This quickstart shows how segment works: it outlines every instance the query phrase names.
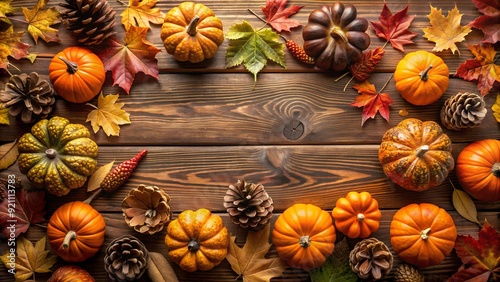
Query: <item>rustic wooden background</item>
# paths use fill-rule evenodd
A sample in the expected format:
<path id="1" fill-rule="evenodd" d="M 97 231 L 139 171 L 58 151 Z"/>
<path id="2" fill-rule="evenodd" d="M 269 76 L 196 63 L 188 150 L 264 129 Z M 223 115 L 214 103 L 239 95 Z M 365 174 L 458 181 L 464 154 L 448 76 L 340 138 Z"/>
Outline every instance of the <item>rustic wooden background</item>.
<path id="1" fill-rule="evenodd" d="M 361 126 L 361 109 L 349 106 L 358 93 L 351 86 L 342 91 L 350 76 L 334 81 L 342 73 L 328 73 L 298 62 L 286 51 L 286 70 L 270 62 L 260 74 L 254 91 L 253 78 L 242 66 L 225 69 L 225 54 L 228 44 L 226 39 L 214 58 L 199 64 L 179 63 L 165 52 L 159 35 L 161 26 L 153 25 L 146 38 L 163 51 L 156 56 L 161 74 L 159 80 L 138 74 L 128 96 L 113 83 L 109 72 L 103 90 L 104 94 L 120 94 L 120 101 L 125 103 L 124 109 L 131 114 L 132 125 L 122 126 L 120 137 L 108 137 L 101 131 L 93 136 L 99 146 L 99 166 L 114 160 L 120 162 L 128 159 L 145 147 L 149 152 L 128 182 L 112 195 L 101 195 L 91 203 L 104 217 L 107 223 L 105 244 L 95 257 L 79 265 L 91 272 L 98 281 L 105 281 L 107 277 L 103 267 L 104 250 L 109 242 L 121 234 L 131 234 L 142 240 L 149 250 L 166 254 L 167 250 L 163 242 L 166 230 L 154 235 L 142 235 L 128 227 L 122 217 L 120 205 L 129 190 L 142 183 L 160 187 L 172 197 L 171 206 L 175 217 L 184 210 L 204 207 L 221 216 L 239 244 L 244 242 L 246 232 L 231 223 L 223 207 L 223 196 L 228 186 L 242 178 L 255 183 L 262 183 L 274 201 L 275 219 L 285 209 L 295 203 L 311 203 L 331 212 L 337 199 L 352 191 L 368 191 L 378 200 L 383 216 L 380 229 L 372 235 L 389 244 L 389 224 L 396 210 L 410 203 L 431 202 L 447 210 L 453 217 L 460 234 L 477 234 L 478 226 L 460 217 L 452 206 L 452 183 L 459 188 L 454 171 L 442 185 L 421 193 L 407 191 L 395 185 L 385 177 L 377 157 L 382 134 L 405 118 L 397 113 L 405 108 L 411 117 L 439 121 L 439 111 L 447 98 L 461 91 L 478 92 L 475 83 L 452 77 L 461 62 L 474 58 L 465 44 L 478 44 L 483 34 L 475 29 L 458 46 L 461 54 L 452 54 L 449 50 L 437 53 L 450 66 L 450 87 L 439 101 L 424 107 L 412 106 L 399 96 L 392 80 L 385 89 L 394 101 L 388 122 L 378 116 Z M 431 50 L 435 44 L 424 39 L 422 28 L 429 26 L 430 4 L 442 9 L 445 15 L 456 5 L 463 15 L 462 24 L 467 24 L 480 15 L 471 0 L 443 1 L 386 1 L 393 13 L 409 5 L 409 14 L 416 16 L 409 29 L 418 34 L 413 44 L 405 46 L 406 51 Z M 58 24 L 61 43 L 45 43 L 39 39 L 38 45 L 26 34 L 22 40 L 32 45 L 29 51 L 38 55 L 33 65 L 26 60 L 11 61 L 25 73 L 35 71 L 48 80 L 48 63 L 57 52 L 76 43 L 63 24 Z M 260 14 L 264 0 L 204 0 L 206 4 L 220 17 L 226 30 L 233 24 L 246 20 L 256 27 L 263 25 L 247 8 Z M 498 90 L 485 97 L 489 113 L 479 128 L 457 131 L 444 130 L 453 140 L 454 158 L 469 142 L 489 138 L 500 139 L 499 125 L 490 112 Z M 173 265 L 180 281 L 234 281 L 237 277 L 226 260 L 209 272 L 188 273 Z M 398 61 L 406 55 L 387 45 L 385 56 L 369 79 L 379 89 L 391 76 Z M 91 108 L 82 104 L 72 104 L 58 98 L 55 110 L 52 114 L 67 117 L 74 123 L 84 123 Z M 439 265 L 423 269 L 423 273 L 445 278 L 456 272 L 461 263 L 454 251 Z M 358 8 L 358 16 L 377 21 L 385 1 L 347 0 Z M 83 200 L 89 196 L 84 186 L 64 197 L 47 196 L 46 219 L 63 203 L 75 200 Z M 486 219 L 495 227 L 500 228 L 500 203 L 486 203 L 475 201 L 479 211 L 479 221 Z M 13 141 L 32 127 L 12 118 L 11 126 L 1 125 L 0 144 Z M 289 0 L 291 4 L 304 5 L 303 9 L 293 17 L 305 25 L 310 11 L 333 1 Z M 282 276 L 271 281 L 309 281 L 308 272 L 290 268 Z M 33 242 L 45 235 L 45 229 L 34 226 L 25 235 Z M 158 6 L 164 13 L 183 1 L 159 0 Z M 384 45 L 385 41 L 376 37 L 371 25 L 368 30 L 372 40 L 370 48 Z M 11 3 L 16 7 L 33 7 L 36 0 L 16 0 Z M 301 27 L 283 35 L 301 43 Z M 298 122 L 303 124 L 303 133 L 292 135 L 287 129 Z M 0 173 L 3 179 L 9 174 L 21 175 L 16 165 Z M 119 16 L 125 7 L 116 0 L 108 0 Z M 0 281 L 13 280 L 0 265 Z M 122 38 L 124 30 L 118 17 L 115 29 Z M 0 251 L 5 252 L 7 242 L 1 241 Z M 37 280 L 42 281 L 49 276 L 37 274 Z M 4 73 L 1 77 L 2 87 L 8 78 Z M 60 1 L 51 1 L 48 6 L 57 6 Z M 402 261 L 395 256 L 395 268 Z M 65 263 L 60 259 L 53 269 Z M 141 281 L 149 281 L 146 274 Z M 348 240 L 352 246 L 357 240 Z"/>

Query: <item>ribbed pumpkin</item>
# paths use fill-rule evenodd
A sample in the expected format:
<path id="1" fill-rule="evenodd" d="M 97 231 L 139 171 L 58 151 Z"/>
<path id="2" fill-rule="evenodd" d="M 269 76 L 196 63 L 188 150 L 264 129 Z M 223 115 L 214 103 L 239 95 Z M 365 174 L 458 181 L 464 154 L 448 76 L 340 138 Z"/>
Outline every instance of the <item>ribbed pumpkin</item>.
<path id="1" fill-rule="evenodd" d="M 454 246 L 457 235 L 457 231 L 452 217 L 443 209 L 433 204 L 425 203 L 419 204 L 411 204 L 404 207 L 399 210 L 394 214 L 390 227 L 390 239 L 392 247 L 401 259 L 420 268 L 436 265 L 442 262 L 447 255 L 450 254 Z"/>
<path id="2" fill-rule="evenodd" d="M 227 254 L 230 241 L 230 235 L 220 216 L 213 214 L 207 209 L 202 208 L 195 211 L 190 210 L 186 210 L 181 213 L 178 218 L 169 223 L 166 236 L 165 241 L 170 259 L 178 264 L 184 271 L 193 272 L 197 270 L 209 270 L 220 264 Z"/>
<path id="3" fill-rule="evenodd" d="M 93 173 L 97 165 L 98 145 L 90 138 L 90 133 L 84 125 L 78 124 L 72 124 L 68 119 L 56 116 L 49 120 L 45 119 L 38 122 L 31 128 L 31 133 L 24 134 L 19 140 L 18 146 L 19 150 L 18 164 L 21 172 L 27 175 L 27 177 L 36 188 L 45 189 L 50 193 L 59 196 L 65 195 L 69 193 L 71 189 L 75 189 L 84 185 L 88 176 Z"/>
<path id="4" fill-rule="evenodd" d="M 335 229 L 332 218 L 329 213 L 312 204 L 302 204 L 298 203 L 288 208 L 280 215 L 275 223 L 272 233 L 272 241 L 276 248 L 278 255 L 291 266 L 308 270 L 321 266 L 326 260 L 328 256 L 332 254 L 336 237 Z"/>
<path id="5" fill-rule="evenodd" d="M 89 272 L 78 266 L 74 265 L 66 265 L 58 268 L 51 276 L 47 282 L 95 282 L 95 279 L 91 276 Z"/>
<path id="6" fill-rule="evenodd" d="M 402 121 L 396 126 L 386 131 L 383 136 L 378 155 L 379 160 L 387 177 L 395 183 L 408 190 L 417 191 L 423 191 L 438 185 L 442 183 L 454 167 L 454 160 L 452 155 L 451 139 L 443 132 L 441 127 L 435 121 L 423 121 L 413 118 L 409 118 Z"/>
<path id="7" fill-rule="evenodd" d="M 81 262 L 86 260 L 93 256 L 97 253 L 104 242 L 106 224 L 101 214 L 91 206 L 86 203 L 78 201 L 69 202 L 61 206 L 54 212 L 49 221 L 47 228 L 47 235 L 50 245 L 60 257 L 66 261 L 73 262 Z"/>
<path id="8" fill-rule="evenodd" d="M 476 199 L 489 202 L 500 201 L 500 141 L 493 139 L 486 139 L 473 142 L 464 148 L 457 157 L 456 172 L 457 178 L 463 189 Z"/>
<path id="9" fill-rule="evenodd" d="M 366 238 L 368 237 L 379 228 L 379 223 L 381 216 L 377 200 L 373 198 L 370 193 L 366 192 L 357 193 L 359 192 L 350 191 L 345 198 L 339 198 L 336 203 L 335 207 L 332 211 L 332 215 L 335 220 L 335 227 L 341 232 L 351 238 Z"/>
<path id="10" fill-rule="evenodd" d="M 165 16 L 160 35 L 165 47 L 167 53 L 173 55 L 176 60 L 184 62 L 198 63 L 206 59 L 212 58 L 224 40 L 223 28 L 222 21 L 216 16 L 212 10 L 203 4 L 191 2 L 183 2 L 178 6 L 171 9 Z"/>
<path id="11" fill-rule="evenodd" d="M 103 64 L 99 57 L 87 48 L 77 46 L 73 46 L 64 49 L 53 57 L 49 66 L 49 77 L 57 94 L 67 101 L 75 103 L 84 103 L 89 101 L 96 96 L 100 92 L 106 77 L 106 72 Z"/>
<path id="12" fill-rule="evenodd" d="M 394 75 L 396 88 L 400 94 L 405 100 L 414 105 L 428 105 L 437 101 L 444 93 L 447 89 L 449 84 L 449 69 L 443 60 L 439 57 L 427 51 L 420 50 L 406 54 L 404 58 L 398 62 Z"/>

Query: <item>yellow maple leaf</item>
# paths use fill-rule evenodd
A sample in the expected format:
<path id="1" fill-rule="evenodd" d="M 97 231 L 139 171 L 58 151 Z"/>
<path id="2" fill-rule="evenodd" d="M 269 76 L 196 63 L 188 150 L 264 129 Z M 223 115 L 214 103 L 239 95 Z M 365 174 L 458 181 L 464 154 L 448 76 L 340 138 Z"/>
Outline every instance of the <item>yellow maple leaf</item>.
<path id="1" fill-rule="evenodd" d="M 9 109 L 3 107 L 3 106 L 0 102 L 0 124 L 5 124 L 10 125 L 9 114 L 8 115 Z"/>
<path id="2" fill-rule="evenodd" d="M 500 123 L 500 94 L 497 94 L 496 100 L 494 104 L 493 104 L 491 108 L 493 112 L 493 115 L 497 121 L 498 122 Z"/>
<path id="3" fill-rule="evenodd" d="M 456 6 L 450 11 L 446 17 L 442 14 L 442 10 L 436 8 L 431 5 L 431 11 L 428 17 L 430 20 L 431 26 L 423 29 L 424 33 L 423 37 L 436 43 L 432 51 L 442 51 L 448 49 L 454 54 L 456 50 L 460 56 L 460 52 L 455 43 L 464 41 L 467 34 L 471 32 L 471 28 L 468 26 L 461 26 L 460 23 L 462 16 Z"/>
<path id="4" fill-rule="evenodd" d="M 131 26 L 145 27 L 150 28 L 150 22 L 154 24 L 163 24 L 165 15 L 159 8 L 153 8 L 156 4 L 158 0 L 129 0 L 129 3 L 127 4 L 121 1 L 118 1 L 128 7 L 121 13 L 122 19 L 121 21 L 127 31 Z"/>
<path id="5" fill-rule="evenodd" d="M 12 25 L 10 21 L 7 17 L 6 15 L 15 11 L 15 10 L 10 4 L 10 2 L 13 0 L 2 0 L 4 1 L 0 1 L 0 25 L 1 27 L 2 23 L 6 23 L 9 27 L 10 26 Z"/>
<path id="6" fill-rule="evenodd" d="M 130 114 L 125 111 L 121 109 L 126 103 L 116 103 L 119 96 L 119 94 L 112 95 L 112 94 L 104 96 L 102 92 L 101 92 L 98 98 L 98 102 L 97 107 L 91 104 L 87 104 L 95 108 L 88 115 L 86 121 L 91 123 L 94 133 L 97 133 L 101 126 L 107 136 L 119 136 L 120 130 L 120 125 L 129 124 L 131 123 L 129 117 Z"/>
<path id="7" fill-rule="evenodd" d="M 50 27 L 51 25 L 55 24 L 60 23 L 60 14 L 58 10 L 54 7 L 48 8 L 50 9 L 45 9 L 46 5 L 49 0 L 39 0 L 32 10 L 30 10 L 23 6 L 23 13 L 28 24 L 28 31 L 35 41 L 36 44 L 40 36 L 45 42 L 60 42 L 58 35 L 58 30 Z"/>

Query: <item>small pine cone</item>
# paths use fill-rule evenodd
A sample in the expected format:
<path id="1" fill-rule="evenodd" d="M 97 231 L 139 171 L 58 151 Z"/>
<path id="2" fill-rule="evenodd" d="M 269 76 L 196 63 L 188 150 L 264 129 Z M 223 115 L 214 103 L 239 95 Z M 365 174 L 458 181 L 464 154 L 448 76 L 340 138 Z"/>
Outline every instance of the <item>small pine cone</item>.
<path id="1" fill-rule="evenodd" d="M 406 264 L 401 264 L 396 270 L 394 276 L 395 282 L 424 282 L 424 277 L 422 273 L 416 268 L 410 265 Z"/>
<path id="2" fill-rule="evenodd" d="M 105 269 L 111 281 L 133 281 L 138 279 L 143 275 L 147 268 L 148 251 L 142 242 L 133 236 L 129 235 L 125 235 L 112 241 L 106 250 L 104 259 Z"/>
<path id="3" fill-rule="evenodd" d="M 65 0 L 66 3 L 60 3 L 60 6 L 68 9 L 60 14 L 68 29 L 70 30 L 80 43 L 87 45 L 97 45 L 102 43 L 106 39 L 117 33 L 112 29 L 115 25 L 115 12 L 106 0 Z"/>
<path id="4" fill-rule="evenodd" d="M 392 270 L 393 264 L 393 256 L 388 247 L 381 241 L 375 238 L 369 238 L 358 242 L 350 253 L 349 257 L 349 261 L 351 268 L 360 278 L 365 279 L 378 280 L 384 277 Z"/>
<path id="5" fill-rule="evenodd" d="M 138 165 L 141 159 L 147 154 L 147 150 L 143 150 L 131 159 L 121 163 L 107 174 L 100 184 L 100 188 L 104 191 L 109 193 L 115 190 L 123 184 L 127 180 Z"/>
<path id="6" fill-rule="evenodd" d="M 46 118 L 52 111 L 55 100 L 55 91 L 49 82 L 40 79 L 37 73 L 33 72 L 29 75 L 25 74 L 17 75 L 12 75 L 7 83 L 4 91 L 0 91 L 0 102 L 4 108 L 9 108 L 9 114 L 15 117 L 21 115 L 21 120 L 25 123 L 30 123 L 34 121 L 35 117 Z"/>
<path id="7" fill-rule="evenodd" d="M 478 94 L 465 92 L 466 93 L 461 92 L 452 96 L 446 100 L 441 110 L 440 116 L 442 124 L 448 129 L 459 130 L 465 128 L 472 128 L 480 125 L 480 124 L 486 115 L 487 111 L 485 103 L 482 97 Z"/>
<path id="8" fill-rule="evenodd" d="M 286 44 L 285 45 L 292 55 L 300 61 L 307 64 L 314 64 L 314 58 L 308 56 L 302 46 L 299 45 L 299 44 L 292 40 L 286 40 Z"/>
<path id="9" fill-rule="evenodd" d="M 148 186 L 141 184 L 136 188 L 132 189 L 122 203 L 122 209 L 125 220 L 128 225 L 138 232 L 143 233 L 147 233 L 151 235 L 162 230 L 167 223 L 171 220 L 172 214 L 169 204 L 170 199 L 169 195 L 159 188 L 155 186 Z"/>
<path id="10" fill-rule="evenodd" d="M 244 228 L 249 228 L 253 230 L 258 230 L 264 228 L 269 222 L 273 214 L 273 202 L 271 198 L 264 189 L 264 185 L 258 184 L 248 183 L 243 180 L 239 181 L 234 185 L 230 185 L 224 197 L 224 207 L 226 208 L 232 222 L 239 225 Z"/>

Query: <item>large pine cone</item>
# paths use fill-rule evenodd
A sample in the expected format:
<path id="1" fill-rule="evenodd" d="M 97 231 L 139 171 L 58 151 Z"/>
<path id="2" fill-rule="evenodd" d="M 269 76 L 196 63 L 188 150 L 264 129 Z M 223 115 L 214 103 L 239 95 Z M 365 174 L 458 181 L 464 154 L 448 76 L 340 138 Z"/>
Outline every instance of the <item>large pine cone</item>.
<path id="1" fill-rule="evenodd" d="M 392 270 L 393 264 L 393 256 L 388 247 L 381 241 L 375 238 L 368 238 L 370 239 L 365 239 L 357 243 L 352 251 L 350 252 L 349 261 L 351 268 L 360 278 L 365 279 L 377 280 L 382 278 L 388 274 Z"/>
<path id="2" fill-rule="evenodd" d="M 97 45 L 102 43 L 105 39 L 117 33 L 112 29 L 115 25 L 115 12 L 106 0 L 65 0 L 67 3 L 60 3 L 60 6 L 68 9 L 61 14 L 63 21 L 72 32 L 79 42 L 88 45 Z"/>
<path id="3" fill-rule="evenodd" d="M 424 277 L 420 271 L 414 267 L 410 265 L 406 264 L 401 264 L 396 270 L 394 276 L 394 278 L 395 282 L 424 282 Z"/>
<path id="4" fill-rule="evenodd" d="M 148 251 L 142 242 L 133 236 L 125 235 L 112 241 L 106 250 L 104 261 L 106 270 L 111 281 L 116 281 L 120 282 L 127 281 L 133 281 L 140 278 L 147 269 Z"/>
<path id="5" fill-rule="evenodd" d="M 448 129 L 459 130 L 465 128 L 472 128 L 480 125 L 480 124 L 486 115 L 487 111 L 485 103 L 482 97 L 478 94 L 465 92 L 466 93 L 459 93 L 448 98 L 445 102 L 441 110 L 440 116 L 442 124 Z"/>

